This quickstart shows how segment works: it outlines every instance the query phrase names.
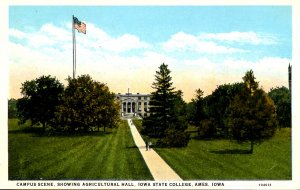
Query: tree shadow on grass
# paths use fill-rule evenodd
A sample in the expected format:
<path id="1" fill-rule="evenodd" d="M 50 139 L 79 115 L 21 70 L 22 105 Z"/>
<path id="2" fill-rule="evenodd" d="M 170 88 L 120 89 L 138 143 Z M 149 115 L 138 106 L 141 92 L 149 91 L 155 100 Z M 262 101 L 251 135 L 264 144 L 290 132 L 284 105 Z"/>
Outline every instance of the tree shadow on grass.
<path id="1" fill-rule="evenodd" d="M 75 132 L 63 132 L 49 131 L 43 132 L 43 129 L 39 127 L 28 127 L 20 129 L 7 132 L 10 134 L 33 134 L 30 136 L 35 137 L 74 137 L 93 136 L 103 136 L 108 135 L 114 133 L 111 131 L 95 131 L 85 132 L 81 131 Z"/>
<path id="2" fill-rule="evenodd" d="M 25 127 L 15 130 L 9 130 L 8 133 L 11 134 L 16 134 L 29 133 L 33 133 L 38 134 L 42 133 L 42 128 L 38 127 Z"/>
<path id="3" fill-rule="evenodd" d="M 48 132 L 48 131 L 44 133 L 35 133 L 31 136 L 34 137 L 72 137 L 76 138 L 76 137 L 95 136 L 105 136 L 113 133 L 110 131 L 105 131 L 107 132 L 102 131 L 84 132 Z"/>
<path id="4" fill-rule="evenodd" d="M 220 154 L 251 154 L 250 150 L 234 149 L 226 149 L 222 150 L 214 150 L 210 151 L 211 153 Z"/>
<path id="5" fill-rule="evenodd" d="M 135 149 L 139 148 L 135 145 L 131 145 L 133 146 L 126 146 L 126 149 Z"/>

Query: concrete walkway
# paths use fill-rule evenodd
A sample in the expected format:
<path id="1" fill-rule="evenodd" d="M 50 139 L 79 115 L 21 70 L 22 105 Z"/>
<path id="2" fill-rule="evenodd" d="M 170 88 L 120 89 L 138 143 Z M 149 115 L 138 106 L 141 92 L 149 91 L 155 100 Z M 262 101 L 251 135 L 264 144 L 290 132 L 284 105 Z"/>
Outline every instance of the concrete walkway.
<path id="1" fill-rule="evenodd" d="M 172 169 L 153 149 L 146 151 L 145 143 L 142 138 L 135 126 L 132 122 L 131 119 L 128 119 L 128 124 L 130 128 L 134 141 L 136 145 L 139 149 L 155 181 L 167 181 L 171 180 L 178 181 L 182 181 L 182 180 Z"/>

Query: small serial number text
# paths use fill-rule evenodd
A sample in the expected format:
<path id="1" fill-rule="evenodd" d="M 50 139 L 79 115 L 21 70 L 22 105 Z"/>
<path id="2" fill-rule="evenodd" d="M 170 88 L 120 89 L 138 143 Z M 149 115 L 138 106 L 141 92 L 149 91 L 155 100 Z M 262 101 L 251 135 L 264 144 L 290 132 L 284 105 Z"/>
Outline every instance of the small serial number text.
<path id="1" fill-rule="evenodd" d="M 273 185 L 270 184 L 272 183 L 260 183 L 259 186 L 268 186 L 268 187 Z"/>

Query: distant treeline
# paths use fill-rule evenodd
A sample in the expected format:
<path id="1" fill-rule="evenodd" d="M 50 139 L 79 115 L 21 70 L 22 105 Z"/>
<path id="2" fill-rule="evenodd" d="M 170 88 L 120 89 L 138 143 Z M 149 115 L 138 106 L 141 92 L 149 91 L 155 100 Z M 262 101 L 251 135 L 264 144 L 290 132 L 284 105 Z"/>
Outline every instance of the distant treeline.
<path id="1" fill-rule="evenodd" d="M 156 72 L 155 79 L 152 85 L 153 90 L 149 106 L 149 116 L 144 119 L 141 133 L 152 138 L 158 138 L 157 145 L 172 147 L 187 146 L 190 136 L 186 131 L 190 125 L 196 127 L 197 138 L 233 138 L 239 141 L 251 141 L 251 144 L 273 136 L 277 127 L 291 127 L 291 92 L 285 87 L 279 87 L 273 88 L 267 93 L 261 88 L 255 78 L 252 70 L 246 72 L 242 82 L 220 85 L 209 95 L 204 97 L 202 89 L 197 89 L 191 102 L 187 103 L 182 99 L 183 94 L 181 90 L 175 90 L 172 81 L 171 72 L 166 64 L 162 64 Z M 42 76 L 36 79 L 22 83 L 21 92 L 23 97 L 17 100 L 13 99 L 8 100 L 8 118 L 18 117 L 21 123 L 28 121 L 33 125 L 41 125 L 44 132 L 48 130 L 58 132 L 89 132 L 117 126 L 120 118 L 120 102 L 115 98 L 115 94 L 110 92 L 108 86 L 92 79 L 89 75 L 83 75 L 74 79 L 69 77 L 66 88 L 55 77 L 47 76 Z"/>
<path id="2" fill-rule="evenodd" d="M 254 143 L 260 142 L 265 139 L 273 137 L 278 126 L 283 127 L 291 127 L 291 96 L 290 92 L 287 88 L 283 87 L 273 89 L 268 93 L 264 92 L 257 81 L 252 70 L 246 72 L 242 82 L 238 82 L 233 84 L 225 84 L 218 86 L 209 96 L 203 97 L 204 92 L 197 88 L 195 96 L 190 103 L 184 102 L 182 98 L 183 94 L 181 90 L 175 90 L 168 65 L 162 64 L 156 72 L 155 79 L 152 85 L 154 92 L 151 93 L 151 99 L 149 104 L 150 112 L 143 122 L 142 134 L 153 138 L 157 138 L 157 146 L 178 147 L 187 146 L 190 136 L 187 131 L 190 125 L 195 126 L 198 138 L 232 138 L 240 142 L 251 141 L 251 147 L 250 151 L 252 154 Z"/>

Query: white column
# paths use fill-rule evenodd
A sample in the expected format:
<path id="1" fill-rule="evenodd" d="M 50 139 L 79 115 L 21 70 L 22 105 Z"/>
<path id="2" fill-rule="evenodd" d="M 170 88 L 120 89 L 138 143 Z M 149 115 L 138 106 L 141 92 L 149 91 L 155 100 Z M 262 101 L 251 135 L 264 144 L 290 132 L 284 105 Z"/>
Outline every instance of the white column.
<path id="1" fill-rule="evenodd" d="M 121 102 L 121 116 L 123 116 L 123 102 Z"/>
<path id="2" fill-rule="evenodd" d="M 126 113 L 128 113 L 128 109 L 129 105 L 128 106 L 129 102 L 127 102 L 126 107 Z"/>

